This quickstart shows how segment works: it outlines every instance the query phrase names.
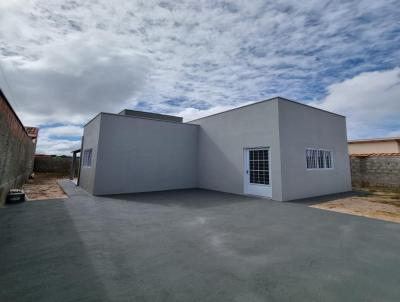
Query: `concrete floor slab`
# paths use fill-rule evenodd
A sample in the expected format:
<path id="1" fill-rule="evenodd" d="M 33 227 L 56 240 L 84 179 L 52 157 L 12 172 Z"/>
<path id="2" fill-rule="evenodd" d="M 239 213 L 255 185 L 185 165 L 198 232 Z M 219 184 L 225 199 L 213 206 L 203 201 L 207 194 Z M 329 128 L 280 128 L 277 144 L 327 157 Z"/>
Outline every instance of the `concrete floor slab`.
<path id="1" fill-rule="evenodd" d="M 398 281 L 400 274 L 400 224 L 380 221 L 310 208 L 303 204 L 287 203 L 202 190 L 187 190 L 99 197 L 94 197 L 74 186 L 72 182 L 63 181 L 62 186 L 71 198 L 65 200 L 37 201 L 0 209 L 0 301 L 241 301 L 398 301 L 400 296 Z"/>

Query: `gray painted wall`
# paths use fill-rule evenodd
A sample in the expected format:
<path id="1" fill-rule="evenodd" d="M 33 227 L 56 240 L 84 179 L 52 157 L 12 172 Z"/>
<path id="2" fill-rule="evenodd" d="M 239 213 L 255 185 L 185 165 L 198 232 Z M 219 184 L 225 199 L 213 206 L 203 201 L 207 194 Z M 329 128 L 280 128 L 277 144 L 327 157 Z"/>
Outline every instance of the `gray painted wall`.
<path id="1" fill-rule="evenodd" d="M 347 191 L 351 191 L 351 181 L 346 130 L 346 122 L 344 117 L 286 100 L 279 100 L 279 129 L 281 146 L 282 184 L 283 200 L 290 200 L 334 193 Z M 329 149 L 333 150 L 334 164 L 334 169 L 330 170 L 307 170 L 305 151 L 309 147 L 314 148 Z"/>
<path id="2" fill-rule="evenodd" d="M 98 157 L 98 150 L 100 130 L 102 115 L 103 114 L 99 114 L 87 124 L 85 125 L 84 130 L 84 139 L 82 149 L 81 157 L 83 158 L 84 150 L 92 148 L 92 167 L 83 167 L 83 161 L 81 161 L 81 167 L 79 185 L 91 194 L 95 194 L 95 180 L 97 165 L 96 165 Z"/>
<path id="3" fill-rule="evenodd" d="M 252 105 L 243 107 L 190 122 L 201 126 L 199 129 L 198 143 L 199 147 L 198 154 L 198 186 L 202 188 L 239 194 L 243 194 L 244 190 L 244 148 L 257 147 L 270 147 L 271 157 L 271 170 L 272 198 L 276 200 L 281 200 L 282 196 L 281 185 L 280 160 L 278 108 L 278 99 L 273 99 L 266 102 L 262 102 Z"/>
<path id="4" fill-rule="evenodd" d="M 244 148 L 269 147 L 271 156 L 271 171 L 272 199 L 277 200 L 290 200 L 351 190 L 350 172 L 348 156 L 345 118 L 340 116 L 280 98 L 276 98 L 193 121 L 186 124 L 129 116 L 102 113 L 85 127 L 84 149 L 93 147 L 93 162 L 95 166 L 81 169 L 81 186 L 96 195 L 140 192 L 197 187 L 239 194 L 244 194 Z M 333 150 L 334 162 L 334 170 L 306 170 L 306 158 L 305 151 L 307 147 L 329 149 Z"/>
<path id="5" fill-rule="evenodd" d="M 197 132 L 198 126 L 186 124 L 120 115 L 101 113 L 101 129 L 99 141 L 99 151 L 96 163 L 96 180 L 94 191 L 95 195 L 127 193 L 176 189 L 191 188 L 196 187 Z"/>

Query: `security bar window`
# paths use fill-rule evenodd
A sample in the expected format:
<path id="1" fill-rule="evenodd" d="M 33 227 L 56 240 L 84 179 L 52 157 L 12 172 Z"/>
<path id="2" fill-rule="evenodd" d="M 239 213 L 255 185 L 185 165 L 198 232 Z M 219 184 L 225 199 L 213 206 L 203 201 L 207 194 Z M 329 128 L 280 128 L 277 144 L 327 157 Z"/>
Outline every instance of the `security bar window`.
<path id="1" fill-rule="evenodd" d="M 332 151 L 328 150 L 318 149 L 306 149 L 306 159 L 307 169 L 332 169 L 333 167 Z"/>
<path id="2" fill-rule="evenodd" d="M 84 149 L 83 158 L 83 166 L 86 167 L 91 167 L 92 157 L 92 149 L 86 149 L 85 151 Z"/>

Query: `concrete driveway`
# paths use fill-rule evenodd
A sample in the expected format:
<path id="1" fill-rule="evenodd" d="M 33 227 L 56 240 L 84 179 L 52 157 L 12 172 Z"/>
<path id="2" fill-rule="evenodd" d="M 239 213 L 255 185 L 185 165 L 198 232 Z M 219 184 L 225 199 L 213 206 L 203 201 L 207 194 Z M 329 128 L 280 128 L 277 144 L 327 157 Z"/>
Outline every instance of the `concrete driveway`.
<path id="1" fill-rule="evenodd" d="M 68 181 L 63 181 L 62 185 L 70 196 L 68 200 L 37 201 L 0 209 L 0 301 L 185 301 L 243 301 L 247 302 L 272 301 L 400 301 L 400 224 L 313 209 L 303 204 L 285 203 L 201 190 L 190 190 L 105 197 L 92 197 L 74 186 Z"/>

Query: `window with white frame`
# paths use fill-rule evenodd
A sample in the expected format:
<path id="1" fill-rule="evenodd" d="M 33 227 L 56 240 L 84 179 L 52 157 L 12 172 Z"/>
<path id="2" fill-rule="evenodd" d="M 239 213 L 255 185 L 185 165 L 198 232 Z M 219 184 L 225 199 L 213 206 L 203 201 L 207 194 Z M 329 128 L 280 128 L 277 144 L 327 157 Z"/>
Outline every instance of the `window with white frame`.
<path id="1" fill-rule="evenodd" d="M 306 148 L 306 161 L 307 169 L 332 169 L 333 167 L 333 153 L 331 150 L 317 149 L 308 148 L 307 150 Z"/>
<path id="2" fill-rule="evenodd" d="M 83 166 L 86 167 L 91 167 L 92 157 L 92 149 L 86 149 L 85 151 L 84 149 L 83 156 Z"/>

